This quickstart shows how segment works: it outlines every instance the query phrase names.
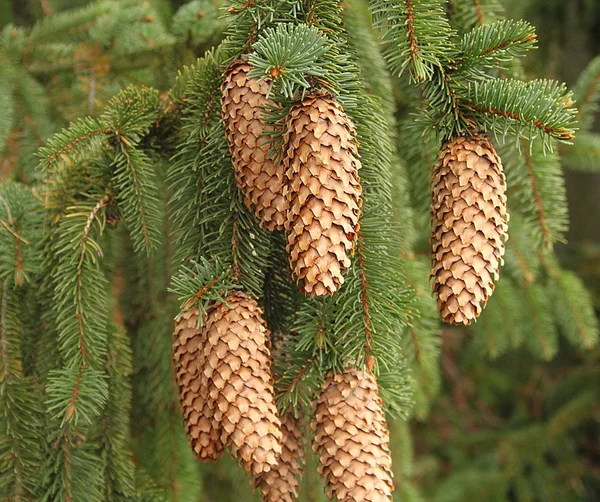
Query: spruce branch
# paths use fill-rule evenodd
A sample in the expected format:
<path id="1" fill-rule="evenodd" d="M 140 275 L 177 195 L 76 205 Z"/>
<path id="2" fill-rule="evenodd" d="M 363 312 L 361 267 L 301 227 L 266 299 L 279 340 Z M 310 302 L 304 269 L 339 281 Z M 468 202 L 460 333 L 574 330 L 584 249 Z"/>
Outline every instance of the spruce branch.
<path id="1" fill-rule="evenodd" d="M 400 75 L 409 67 L 412 81 L 416 83 L 427 81 L 433 77 L 433 67 L 440 67 L 444 65 L 452 52 L 451 40 L 455 35 L 447 20 L 442 2 L 435 0 L 405 0 L 397 2 L 391 2 L 387 0 L 370 0 L 370 9 L 373 15 L 373 22 L 375 27 L 383 31 L 381 41 L 388 46 L 383 53 L 392 74 Z"/>
<path id="2" fill-rule="evenodd" d="M 521 21 L 495 22 L 498 0 L 369 0 L 391 69 L 418 86 L 393 89 L 378 49 L 374 47 L 366 1 L 309 0 L 305 2 L 236 0 L 226 5 L 228 28 L 225 43 L 180 73 L 165 106 L 154 89 L 127 89 L 114 98 L 99 118 L 81 120 L 52 138 L 42 153 L 46 239 L 39 244 L 39 202 L 25 190 L 22 202 L 4 204 L 4 187 L 0 187 L 0 282 L 7 290 L 0 311 L 0 435 L 0 493 L 6 485 L 19 497 L 61 502 L 123 500 L 198 499 L 202 489 L 182 431 L 173 380 L 170 335 L 178 296 L 183 310 L 222 300 L 230 289 L 243 288 L 261 302 L 275 345 L 284 340 L 282 353 L 273 356 L 279 410 L 308 408 L 327 372 L 353 365 L 376 373 L 382 397 L 391 415 L 407 417 L 414 402 L 416 416 L 425 418 L 440 384 L 438 314 L 430 296 L 426 262 L 411 252 L 427 223 L 412 213 L 412 204 L 427 218 L 428 176 L 442 137 L 481 131 L 515 134 L 523 155 L 502 152 L 510 187 L 511 237 L 506 250 L 506 274 L 478 325 L 472 352 L 495 357 L 524 342 L 535 355 L 550 359 L 558 348 L 557 326 L 576 347 L 589 347 L 598 341 L 591 304 L 580 281 L 544 263 L 549 255 L 537 251 L 560 239 L 566 228 L 566 204 L 558 159 L 552 142 L 572 139 L 574 115 L 568 94 L 555 83 L 500 82 L 491 78 L 535 45 L 531 26 Z M 228 62 L 249 57 L 254 76 L 272 81 L 275 106 L 261 110 L 274 130 L 302 93 L 326 91 L 337 100 L 356 128 L 363 202 L 354 258 L 343 285 L 332 298 L 304 298 L 290 279 L 285 235 L 264 232 L 247 206 L 234 172 L 221 115 L 221 84 Z M 76 33 L 86 53 L 91 43 L 110 59 L 110 74 L 144 76 L 148 60 L 171 56 L 175 39 L 166 31 L 153 2 L 100 0 L 94 8 L 30 30 L 20 28 L 0 34 L 0 52 L 11 52 L 10 97 L 0 104 L 16 108 L 5 116 L 17 144 L 38 144 L 55 125 L 44 115 L 43 86 L 30 76 L 37 69 L 59 71 L 76 65 L 76 48 L 50 33 Z M 580 396 L 545 426 L 513 431 L 495 456 L 522 472 L 541 463 L 528 440 L 532 439 L 546 455 L 545 433 L 557 434 L 572 426 L 570 414 L 589 416 L 597 392 Z M 218 35 L 215 6 L 207 0 L 193 0 L 178 10 L 171 29 L 187 47 Z M 474 467 L 466 477 L 454 476 L 440 498 L 462 493 L 463 484 L 502 494 L 507 480 L 492 469 Z M 38 375 L 45 379 L 48 442 L 42 469 L 38 453 L 28 458 L 29 441 L 15 417 L 30 413 L 31 437 L 40 444 Z M 417 119 L 400 123 L 402 136 L 397 146 L 395 114 L 419 107 Z M 41 493 L 31 493 L 25 467 L 43 473 Z M 23 317 L 30 325 L 41 309 L 40 324 L 29 334 L 19 323 L 26 301 L 35 305 Z M 29 296 L 43 269 L 42 308 Z M 410 480 L 398 488 L 402 497 L 419 497 Z M 581 162 L 594 163 L 595 139 L 584 138 L 589 151 Z M 117 218 L 127 225 L 129 232 L 104 232 Z M 407 457 L 411 455 L 405 427 L 401 433 Z M 165 153 L 172 154 L 164 184 Z M 409 473 L 409 461 L 400 461 L 402 473 Z M 541 136 L 543 141 L 528 145 L 525 140 Z M 47 54 L 51 60 L 45 65 L 36 60 Z M 13 133 L 25 124 L 23 138 Z M 280 145 L 275 132 L 272 153 Z M 409 172 L 397 159 L 397 147 Z M 132 436 L 137 470 L 130 451 Z M 153 248 L 152 256 L 135 254 Z M 121 315 L 129 334 L 119 327 Z M 197 9 L 209 9 L 201 19 Z M 120 306 L 112 310 L 111 296 Z"/>
<path id="3" fill-rule="evenodd" d="M 552 315 L 553 307 L 548 295 L 548 291 L 540 284 L 533 284 L 525 289 L 526 306 L 528 314 L 528 335 L 525 339 L 525 344 L 534 356 L 547 361 L 551 360 L 556 354 L 558 347 L 558 332 L 554 323 Z"/>
<path id="4" fill-rule="evenodd" d="M 84 442 L 86 430 L 72 429 L 68 426 L 58 434 L 54 433 L 49 437 L 49 444 L 43 470 L 45 474 L 41 480 L 42 494 L 41 500 L 45 502 L 74 502 L 78 500 L 84 500 L 92 502 L 103 502 L 103 489 L 102 462 L 95 447 Z"/>
<path id="5" fill-rule="evenodd" d="M 154 179 L 153 167 L 151 159 L 142 149 L 128 148 L 124 142 L 120 142 L 115 158 L 115 187 L 118 193 L 120 212 L 132 235 L 135 248 L 138 252 L 144 250 L 149 254 L 157 247 L 159 238 L 159 209 L 157 205 L 158 191 Z"/>
<path id="6" fill-rule="evenodd" d="M 425 418 L 428 414 L 433 400 L 439 392 L 441 385 L 441 377 L 438 367 L 438 363 L 441 350 L 441 341 L 439 325 L 439 314 L 433 298 L 430 293 L 430 266 L 427 259 L 423 257 L 412 257 L 406 260 L 406 279 L 409 286 L 414 290 L 416 298 L 409 312 L 410 317 L 406 335 L 402 337 L 403 351 L 407 358 L 408 366 L 411 371 L 412 385 L 414 392 L 414 408 L 413 413 L 419 418 Z"/>
<path id="7" fill-rule="evenodd" d="M 541 260 L 550 279 L 550 284 L 548 289 L 553 306 L 553 310 L 555 318 L 561 331 L 572 345 L 582 350 L 590 350 L 598 345 L 599 337 L 599 329 L 598 322 L 591 299 L 582 281 L 574 273 L 560 269 L 552 256 L 548 256 L 541 254 Z"/>
<path id="8" fill-rule="evenodd" d="M 223 266 L 218 260 L 210 261 L 201 256 L 199 261 L 190 260 L 189 264 L 183 264 L 172 278 L 169 292 L 174 293 L 181 302 L 180 311 L 186 311 L 196 307 L 200 309 L 199 322 L 203 316 L 206 312 L 206 307 L 209 302 L 217 301 L 224 302 L 228 293 L 237 287 L 230 277 L 230 268 Z"/>
<path id="9" fill-rule="evenodd" d="M 250 78 L 266 78 L 271 80 L 273 84 L 277 85 L 284 97 L 290 99 L 296 94 L 297 87 L 307 89 L 311 85 L 308 79 L 312 76 L 323 77 L 328 73 L 321 59 L 327 50 L 327 38 L 314 26 L 286 24 L 279 24 L 274 28 L 267 28 L 253 46 L 255 53 L 250 54 L 249 61 L 253 68 L 249 75 Z"/>
<path id="10" fill-rule="evenodd" d="M 480 26 L 464 34 L 461 41 L 461 55 L 455 63 L 457 73 L 471 74 L 475 77 L 481 77 L 485 75 L 477 67 L 492 69 L 503 68 L 503 64 L 517 57 L 522 57 L 531 49 L 535 47 L 537 37 L 534 31 L 534 27 L 526 21 L 502 20 L 494 23 Z"/>
<path id="11" fill-rule="evenodd" d="M 102 257 L 102 249 L 98 241 L 104 231 L 105 219 L 104 210 L 109 200 L 105 194 L 94 204 L 71 206 L 58 225 L 59 239 L 55 242 L 52 251 L 52 260 L 56 267 L 52 278 L 53 290 L 53 301 L 56 306 L 56 328 L 58 332 L 58 348 L 64 360 L 64 367 L 60 370 L 54 370 L 47 389 L 47 402 L 53 417 L 61 418 L 61 427 L 72 420 L 76 422 L 80 417 L 89 422 L 98 415 L 106 399 L 107 385 L 100 368 L 106 353 L 107 304 L 106 279 L 97 261 Z"/>
<path id="12" fill-rule="evenodd" d="M 360 298 L 362 306 L 365 340 L 365 345 L 366 363 L 368 371 L 372 371 L 375 361 L 372 354 L 373 348 L 373 329 L 369 309 L 369 300 L 368 295 L 369 285 L 365 268 L 364 252 L 364 245 L 360 229 L 357 233 L 357 258 L 356 263 L 359 269 L 360 283 Z"/>
<path id="13" fill-rule="evenodd" d="M 41 269 L 41 254 L 39 250 L 39 244 L 41 239 L 43 214 L 41 204 L 34 196 L 28 187 L 8 180 L 0 186 L 0 257 L 0 280 L 18 286 L 32 282 Z"/>
<path id="14" fill-rule="evenodd" d="M 270 241 L 268 232 L 260 227 L 254 215 L 250 213 L 244 203 L 241 191 L 237 190 L 234 195 L 231 218 L 231 225 L 230 258 L 232 265 L 232 276 L 242 284 L 246 290 L 258 297 L 262 296 L 262 290 L 268 265 L 267 260 L 270 253 Z"/>
<path id="15" fill-rule="evenodd" d="M 69 421 L 76 423 L 80 420 L 89 424 L 98 416 L 108 399 L 108 388 L 106 378 L 102 371 L 83 366 L 79 368 L 69 368 L 51 371 L 48 377 L 46 407 L 47 411 L 54 420 L 61 420 L 61 428 Z"/>
<path id="16" fill-rule="evenodd" d="M 599 108 L 600 94 L 600 56 L 597 56 L 589 63 L 578 79 L 574 87 L 573 96 L 579 111 L 577 118 L 580 128 L 585 131 L 590 129 L 594 122 L 595 116 Z"/>
<path id="17" fill-rule="evenodd" d="M 407 323 L 406 309 L 410 292 L 398 284 L 404 284 L 397 234 L 390 226 L 392 219 L 392 190 L 390 169 L 391 147 L 388 134 L 388 121 L 377 98 L 367 93 L 346 35 L 340 25 L 338 1 L 311 3 L 307 12 L 307 23 L 327 34 L 331 48 L 323 56 L 324 61 L 330 62 L 327 86 L 339 93 L 337 98 L 356 127 L 361 159 L 361 182 L 364 188 L 360 231 L 364 246 L 362 256 L 357 255 L 341 289 L 331 298 L 302 302 L 292 330 L 299 334 L 295 352 L 304 356 L 295 368 L 298 372 L 309 358 L 316 357 L 316 366 L 322 373 L 331 369 L 340 370 L 349 364 L 359 367 L 372 367 L 389 399 L 386 403 L 387 409 L 394 414 L 405 414 L 409 405 L 409 381 L 404 378 L 405 361 L 401 352 L 400 332 Z M 367 357 L 367 346 L 372 353 Z"/>
<path id="18" fill-rule="evenodd" d="M 43 440 L 42 416 L 38 390 L 33 378 L 24 375 L 22 359 L 23 340 L 25 336 L 25 327 L 22 321 L 25 313 L 23 295 L 15 288 L 9 286 L 9 280 L 0 281 L 0 485 L 3 495 L 11 499 L 33 499 L 36 495 L 36 489 L 42 464 L 41 444 Z"/>
<path id="19" fill-rule="evenodd" d="M 554 81 L 544 80 L 535 80 L 527 83 L 512 79 L 491 79 L 485 81 L 469 85 L 462 100 L 464 112 L 472 114 L 482 127 L 500 136 L 510 132 L 518 138 L 524 137 L 530 141 L 539 136 L 545 149 L 551 149 L 550 138 L 567 143 L 574 138 L 574 129 L 576 110 L 572 106 L 571 93 L 567 91 L 565 86 Z"/>
<path id="20" fill-rule="evenodd" d="M 451 24 L 455 28 L 461 33 L 465 33 L 476 27 L 492 23 L 504 18 L 505 16 L 505 10 L 501 0 L 449 0 L 449 13 Z"/>
<path id="21" fill-rule="evenodd" d="M 103 485 L 104 491 L 103 500 L 110 501 L 132 498 L 135 494 L 134 477 L 134 466 L 131 449 L 130 417 L 132 402 L 132 391 L 130 379 L 132 371 L 132 351 L 128 337 L 123 327 L 114 325 L 109 330 L 108 347 L 109 345 L 106 369 L 107 377 L 109 381 L 107 404 L 102 413 L 97 433 L 103 470 Z"/>
<path id="22" fill-rule="evenodd" d="M 556 151 L 544 151 L 543 145 L 534 143 L 530 151 L 524 140 L 521 140 L 521 154 L 515 149 L 508 146 L 500 149 L 503 155 L 508 185 L 512 187 L 511 200 L 511 207 L 521 213 L 530 224 L 530 239 L 534 239 L 534 245 L 550 248 L 553 242 L 561 242 L 568 227 L 568 208 L 561 165 Z"/>
<path id="23" fill-rule="evenodd" d="M 0 52 L 0 64 L 4 68 L 0 74 L 0 108 L 2 112 L 0 115 L 0 154 L 4 153 L 9 136 L 12 130 L 15 118 L 15 98 L 13 93 L 14 89 L 14 72 L 9 63 L 5 61 Z"/>
<path id="24" fill-rule="evenodd" d="M 175 38 L 167 30 L 157 12 L 150 2 L 139 3 L 120 2 L 112 5 L 113 15 L 103 16 L 97 19 L 89 31 L 90 38 L 104 47 L 109 47 L 114 55 L 122 57 L 168 47 L 174 44 Z"/>
<path id="25" fill-rule="evenodd" d="M 476 336 L 475 345 L 479 352 L 493 359 L 497 358 L 509 351 L 519 347 L 528 334 L 525 328 L 529 323 L 527 310 L 523 308 L 525 301 L 521 285 L 512 280 L 504 280 L 499 282 L 494 294 L 490 299 L 478 322 L 472 326 L 473 331 Z"/>
<path id="26" fill-rule="evenodd" d="M 223 129 L 220 123 L 220 89 L 222 73 L 220 67 L 220 62 L 215 54 L 209 52 L 192 67 L 185 68 L 178 78 L 175 89 L 179 89 L 174 97 L 176 105 L 181 110 L 181 138 L 167 173 L 167 182 L 170 188 L 170 205 L 174 231 L 177 241 L 176 257 L 180 261 L 195 259 L 204 252 L 220 231 L 219 225 L 211 225 L 211 221 L 223 221 L 229 210 L 228 198 L 234 188 L 233 183 L 233 171 Z M 218 165 L 218 173 L 213 172 Z"/>
<path id="27" fill-rule="evenodd" d="M 105 144 L 106 136 L 112 132 L 100 120 L 92 118 L 84 118 L 70 124 L 68 128 L 61 131 L 49 139 L 44 147 L 40 148 L 38 156 L 41 158 L 41 167 L 46 173 L 57 169 L 63 166 L 68 166 L 94 156 Z"/>
<path id="28" fill-rule="evenodd" d="M 51 16 L 44 17 L 33 26 L 28 37 L 28 43 L 32 45 L 51 40 L 70 32 L 76 32 L 80 30 L 87 24 L 92 22 L 108 12 L 113 6 L 111 1 L 97 1 L 78 9 L 72 9 L 62 12 L 55 13 Z"/>
<path id="29" fill-rule="evenodd" d="M 349 8 L 343 10 L 343 20 L 349 44 L 356 55 L 356 59 L 361 73 L 361 77 L 367 85 L 368 92 L 377 96 L 381 100 L 384 109 L 390 116 L 395 107 L 394 94 L 392 80 L 381 52 L 377 36 L 371 26 L 371 15 L 368 9 L 368 2 L 364 0 L 352 0 Z"/>
<path id="30" fill-rule="evenodd" d="M 505 257 L 505 271 L 520 288 L 525 288 L 537 281 L 540 275 L 540 265 L 538 251 L 541 242 L 539 232 L 539 226 L 538 222 L 529 218 L 512 210 L 509 231 L 509 239 L 507 242 Z M 532 235 L 536 245 L 531 245 Z"/>
<path id="31" fill-rule="evenodd" d="M 189 41 L 196 44 L 203 43 L 209 40 L 219 32 L 222 28 L 224 23 L 219 19 L 219 13 L 217 7 L 211 2 L 207 0 L 195 0 L 186 3 L 180 7 L 174 15 L 172 21 L 172 32 L 181 39 Z"/>

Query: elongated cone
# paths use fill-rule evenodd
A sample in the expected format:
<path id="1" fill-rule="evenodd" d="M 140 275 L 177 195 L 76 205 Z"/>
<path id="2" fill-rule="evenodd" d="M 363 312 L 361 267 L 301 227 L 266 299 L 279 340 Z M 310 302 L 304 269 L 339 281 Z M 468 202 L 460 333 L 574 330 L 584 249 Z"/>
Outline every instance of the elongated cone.
<path id="1" fill-rule="evenodd" d="M 304 459 L 304 444 L 300 421 L 295 418 L 292 413 L 288 412 L 282 417 L 282 451 L 277 459 L 278 463 L 269 471 L 256 478 L 255 483 L 261 490 L 261 502 L 293 502 L 297 498 L 299 490 L 299 479 L 302 474 Z"/>
<path id="2" fill-rule="evenodd" d="M 358 157 L 354 126 L 336 101 L 327 96 L 309 96 L 301 103 L 293 107 L 288 116 L 284 139 L 287 149 L 284 159 L 290 202 L 287 225 L 288 237 L 287 248 L 294 277 L 304 292 L 314 296 L 333 294 L 345 280 L 341 271 L 347 271 L 350 265 L 350 257 L 353 253 L 355 236 L 357 231 L 361 204 L 361 188 L 358 172 L 360 165 Z"/>
<path id="3" fill-rule="evenodd" d="M 279 163 L 268 158 L 269 139 L 265 132 L 265 124 L 261 119 L 264 105 L 276 106 L 266 98 L 270 83 L 247 77 L 251 67 L 247 62 L 237 61 L 227 71 L 222 88 L 222 114 L 236 176 L 237 185 L 245 194 L 245 202 L 249 209 L 254 211 L 262 226 L 270 230 L 283 230 L 287 215 L 288 200 L 285 193 L 283 164 Z"/>
<path id="4" fill-rule="evenodd" d="M 313 450 L 319 454 L 319 472 L 326 478 L 328 496 L 340 502 L 391 502 L 393 489 L 391 465 L 391 457 L 389 449 L 389 433 L 376 380 L 372 374 L 353 368 L 347 368 L 344 372 L 336 374 L 330 372 L 327 376 L 316 404 L 315 414 L 312 428 L 315 432 Z"/>
<path id="5" fill-rule="evenodd" d="M 261 311 L 255 300 L 243 292 L 233 292 L 227 296 L 224 303 L 216 302 L 207 311 L 204 373 L 208 380 L 209 399 L 215 402 L 214 420 L 219 424 L 222 442 L 230 447 L 234 457 L 238 458 L 246 470 L 255 475 L 271 470 L 282 451 L 281 442 L 282 437 L 281 424 L 276 411 L 268 345 L 269 333 L 261 316 Z"/>
<path id="6" fill-rule="evenodd" d="M 206 334 L 203 329 L 198 328 L 198 309 L 192 309 L 181 314 L 176 320 L 174 336 L 173 355 L 180 400 L 186 430 L 190 444 L 198 459 L 205 461 L 215 461 L 224 448 L 220 438 L 220 431 L 213 419 L 214 409 L 214 402 L 209 400 L 207 385 L 207 379 L 204 375 L 202 369 L 204 365 L 204 353 L 203 348 L 206 342 Z"/>
<path id="7" fill-rule="evenodd" d="M 297 499 L 299 488 L 299 481 L 302 476 L 305 454 L 304 436 L 302 430 L 302 420 L 296 418 L 290 409 L 282 418 L 282 454 L 277 458 L 278 464 L 271 471 L 262 474 L 254 479 L 255 486 L 260 488 L 262 502 L 292 502 Z M 293 341 L 293 336 L 289 333 L 276 333 L 272 351 L 273 360 L 285 360 L 289 355 L 289 346 Z M 281 376 L 276 374 L 276 379 Z"/>
<path id="8" fill-rule="evenodd" d="M 433 291 L 437 296 L 437 305 L 444 321 L 453 324 L 469 324 L 479 316 L 494 288 L 494 282 L 499 278 L 499 268 L 503 263 L 504 243 L 507 238 L 506 184 L 501 162 L 489 140 L 482 136 L 457 137 L 449 141 L 442 147 L 439 160 L 432 174 L 432 267 Z"/>

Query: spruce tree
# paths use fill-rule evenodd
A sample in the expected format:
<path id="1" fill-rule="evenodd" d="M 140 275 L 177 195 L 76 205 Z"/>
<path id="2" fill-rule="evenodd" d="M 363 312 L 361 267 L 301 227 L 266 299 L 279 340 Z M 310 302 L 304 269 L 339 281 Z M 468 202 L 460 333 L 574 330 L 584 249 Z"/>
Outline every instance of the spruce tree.
<path id="1" fill-rule="evenodd" d="M 382 501 L 399 500 L 534 499 L 553 473 L 551 460 L 565 443 L 565 465 L 583 465 L 563 435 L 596 410 L 598 325 L 592 300 L 579 276 L 561 267 L 553 246 L 564 241 L 568 218 L 561 160 L 572 169 L 598 170 L 600 139 L 591 129 L 600 94 L 600 63 L 592 61 L 571 92 L 557 81 L 526 78 L 521 61 L 538 43 L 532 24 L 507 18 L 500 2 L 456 0 L 327 0 L 191 1 L 174 10 L 167 1 L 99 0 L 57 13 L 42 1 L 39 20 L 27 27 L 6 22 L 0 38 L 0 500 L 79 501 L 295 500 Z M 439 465 L 424 477 L 436 481 L 437 493 L 418 485 L 411 441 L 430 417 L 442 429 L 445 409 L 472 434 L 468 453 L 452 442 L 449 455 L 457 466 L 470 454 L 474 462 L 443 477 Z M 530 426 L 516 411 L 512 423 L 504 423 L 486 403 L 486 395 L 502 393 L 501 402 L 545 361 L 552 361 L 560 349 L 565 358 L 552 363 L 567 374 L 565 381 L 547 386 L 546 417 Z M 472 400 L 484 419 L 503 425 L 497 434 L 480 434 L 469 407 Z M 581 492 L 557 481 L 559 500 L 571 500 Z M 37 15 L 6 8 L 10 20 Z M 456 349 L 466 347 L 466 363 L 455 362 Z M 453 392 L 437 397 L 445 379 Z M 407 420 L 422 421 L 411 432 Z"/>

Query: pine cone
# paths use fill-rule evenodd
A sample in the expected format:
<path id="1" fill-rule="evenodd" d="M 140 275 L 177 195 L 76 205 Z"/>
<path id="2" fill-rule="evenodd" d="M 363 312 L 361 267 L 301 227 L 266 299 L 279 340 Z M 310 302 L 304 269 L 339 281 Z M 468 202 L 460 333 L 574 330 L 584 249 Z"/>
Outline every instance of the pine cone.
<path id="1" fill-rule="evenodd" d="M 499 266 L 503 264 L 504 242 L 507 238 L 506 184 L 501 162 L 489 140 L 484 136 L 456 137 L 442 147 L 440 157 L 432 176 L 432 267 L 433 289 L 437 296 L 437 305 L 443 319 L 447 323 L 468 325 L 479 316 L 494 288 L 494 282 L 499 276 Z"/>
<path id="2" fill-rule="evenodd" d="M 391 465 L 391 457 L 389 449 L 389 435 L 376 380 L 372 374 L 348 367 L 343 373 L 328 373 L 316 405 L 315 416 L 312 427 L 315 432 L 313 450 L 319 454 L 319 472 L 326 478 L 328 496 L 340 502 L 391 502 L 393 489 Z"/>
<path id="3" fill-rule="evenodd" d="M 334 293 L 344 281 L 342 273 L 350 268 L 350 256 L 354 250 L 354 242 L 359 220 L 361 187 L 358 175 L 359 164 L 354 126 L 336 101 L 328 97 L 311 96 L 292 108 L 288 116 L 284 142 L 288 146 L 284 158 L 290 203 L 287 223 L 288 239 L 287 248 L 293 273 L 303 292 L 316 296 Z"/>
<path id="4" fill-rule="evenodd" d="M 283 165 L 268 158 L 269 138 L 264 135 L 265 125 L 261 120 L 263 106 L 275 104 L 266 98 L 269 87 L 268 82 L 247 78 L 252 66 L 242 61 L 238 61 L 229 68 L 222 87 L 222 114 L 236 176 L 237 185 L 245 194 L 245 202 L 249 209 L 254 211 L 262 225 L 269 230 L 283 230 L 287 215 L 288 202 L 284 189 L 284 172 Z"/>
<path id="5" fill-rule="evenodd" d="M 227 296 L 224 303 L 217 302 L 209 308 L 205 325 L 206 335 L 204 375 L 208 378 L 209 398 L 215 402 L 214 420 L 221 425 L 221 442 L 230 446 L 234 457 L 239 458 L 245 469 L 257 475 L 268 471 L 277 464 L 277 457 L 282 453 L 281 442 L 282 434 L 275 404 L 268 343 L 269 333 L 261 316 L 260 308 L 254 299 L 242 292 L 233 292 Z"/>
<path id="6" fill-rule="evenodd" d="M 214 408 L 214 403 L 209 400 L 207 385 L 207 380 L 202 371 L 204 364 L 204 353 L 203 348 L 206 342 L 206 334 L 203 329 L 198 329 L 198 308 L 182 313 L 176 320 L 174 336 L 173 355 L 181 407 L 183 412 L 184 421 L 190 444 L 198 459 L 205 461 L 216 461 L 218 455 L 223 449 L 223 445 L 220 439 L 220 432 L 213 420 Z"/>
<path id="7" fill-rule="evenodd" d="M 283 416 L 281 429 L 282 433 L 282 452 L 279 456 L 277 466 L 256 478 L 255 485 L 261 488 L 261 501 L 266 502 L 292 502 L 297 499 L 299 488 L 299 479 L 302 474 L 304 459 L 304 447 L 303 436 L 299 420 L 295 419 L 292 413 L 288 412 Z"/>

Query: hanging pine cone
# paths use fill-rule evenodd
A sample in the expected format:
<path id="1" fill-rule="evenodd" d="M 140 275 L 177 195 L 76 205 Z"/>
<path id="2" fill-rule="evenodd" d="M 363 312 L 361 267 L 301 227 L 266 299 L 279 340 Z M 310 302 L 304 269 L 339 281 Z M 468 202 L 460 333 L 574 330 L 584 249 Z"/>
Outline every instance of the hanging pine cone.
<path id="1" fill-rule="evenodd" d="M 311 96 L 292 108 L 289 114 L 284 139 L 287 149 L 284 157 L 290 202 L 287 225 L 288 235 L 287 248 L 293 273 L 303 292 L 316 296 L 334 293 L 344 281 L 342 271 L 348 271 L 359 219 L 361 187 L 358 175 L 359 164 L 354 126 L 336 101 L 329 97 Z"/>
<path id="2" fill-rule="evenodd" d="M 261 316 L 260 308 L 254 299 L 242 292 L 233 292 L 227 296 L 224 303 L 217 302 L 209 308 L 205 326 L 206 334 L 204 375 L 208 378 L 209 398 L 215 402 L 214 420 L 221 425 L 221 442 L 231 447 L 232 454 L 239 459 L 246 470 L 258 475 L 269 470 L 277 464 L 277 459 L 281 452 L 281 426 L 275 405 L 268 344 L 269 333 Z"/>
<path id="3" fill-rule="evenodd" d="M 300 426 L 300 421 L 295 418 L 292 413 L 288 412 L 283 417 L 281 425 L 282 437 L 282 451 L 277 460 L 277 465 L 268 472 L 262 474 L 256 478 L 255 485 L 261 489 L 261 501 L 266 502 L 292 502 L 297 499 L 299 488 L 299 479 L 302 474 L 304 459 L 304 452 L 303 435 Z"/>
<path id="4" fill-rule="evenodd" d="M 499 276 L 499 267 L 503 262 L 504 242 L 507 238 L 506 185 L 501 162 L 489 140 L 484 136 L 456 137 L 442 147 L 439 160 L 432 175 L 432 268 L 433 290 L 437 297 L 438 308 L 444 321 L 453 324 L 470 324 L 472 320 L 478 317 L 494 289 L 494 282 Z"/>
<path id="5" fill-rule="evenodd" d="M 391 502 L 393 489 L 391 465 L 391 457 L 389 449 L 389 435 L 376 380 L 373 374 L 350 367 L 340 374 L 328 373 L 316 405 L 315 415 L 312 427 L 315 432 L 313 450 L 319 454 L 319 472 L 326 478 L 328 496 L 340 502 Z"/>
<path id="6" fill-rule="evenodd" d="M 251 65 L 239 60 L 228 68 L 222 88 L 222 114 L 236 176 L 237 185 L 243 191 L 247 207 L 254 211 L 262 226 L 270 230 L 283 230 L 287 215 L 288 202 L 284 189 L 284 172 L 283 165 L 270 159 L 268 155 L 269 148 L 268 137 L 264 135 L 265 125 L 261 120 L 263 106 L 275 104 L 266 97 L 269 87 L 268 82 L 248 78 Z"/>
<path id="7" fill-rule="evenodd" d="M 206 335 L 203 329 L 198 329 L 198 309 L 192 309 L 181 314 L 176 320 L 174 336 L 173 355 L 180 400 L 184 421 L 190 444 L 198 459 L 205 461 L 215 461 L 218 455 L 223 449 L 217 424 L 213 421 L 214 403 L 209 400 L 207 385 L 207 380 L 202 371 L 204 364 L 204 353 L 203 348 L 206 341 Z"/>

